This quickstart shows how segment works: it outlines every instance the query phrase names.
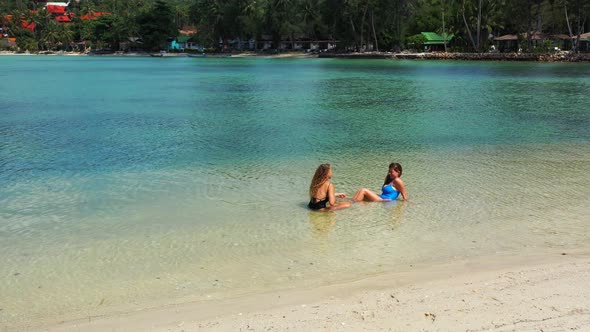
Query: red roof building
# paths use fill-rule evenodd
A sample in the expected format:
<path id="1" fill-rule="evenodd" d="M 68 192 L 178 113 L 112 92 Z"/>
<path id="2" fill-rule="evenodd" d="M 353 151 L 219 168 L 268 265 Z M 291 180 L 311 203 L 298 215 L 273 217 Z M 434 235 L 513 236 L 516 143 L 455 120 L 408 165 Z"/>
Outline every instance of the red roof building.
<path id="1" fill-rule="evenodd" d="M 71 19 L 69 15 L 57 15 L 59 16 L 55 16 L 55 20 L 61 23 L 70 23 L 71 21 Z"/>
<path id="2" fill-rule="evenodd" d="M 36 26 L 34 22 L 30 22 L 30 23 L 25 20 L 21 20 L 21 27 L 25 29 L 29 30 L 32 32 L 34 31 Z M 7 15 L 5 16 L 6 22 L 12 22 L 13 18 L 13 15 Z"/>
<path id="3" fill-rule="evenodd" d="M 59 2 L 47 2 L 45 6 L 45 8 L 48 13 L 57 14 L 66 14 L 69 3 Z"/>
<path id="4" fill-rule="evenodd" d="M 80 17 L 81 20 L 95 20 L 99 17 L 102 16 L 106 16 L 112 14 L 108 12 L 94 12 L 92 13 L 88 13 Z"/>

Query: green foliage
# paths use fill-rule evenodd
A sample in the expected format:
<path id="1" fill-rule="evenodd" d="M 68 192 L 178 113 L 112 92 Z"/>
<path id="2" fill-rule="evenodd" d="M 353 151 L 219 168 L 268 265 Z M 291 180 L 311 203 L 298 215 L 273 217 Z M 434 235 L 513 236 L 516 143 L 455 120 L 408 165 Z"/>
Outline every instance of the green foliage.
<path id="1" fill-rule="evenodd" d="M 130 37 L 141 37 L 149 50 L 158 50 L 164 47 L 168 38 L 175 37 L 181 28 L 196 27 L 198 31 L 197 37 L 205 47 L 213 48 L 230 45 L 229 40 L 239 39 L 243 41 L 265 37 L 273 39 L 277 48 L 278 42 L 306 38 L 318 40 L 337 40 L 339 48 L 345 50 L 361 50 L 372 44 L 382 50 L 400 49 L 402 45 L 416 45 L 417 40 L 405 40 L 424 31 L 445 32 L 457 36 L 449 48 L 456 49 L 486 50 L 490 42 L 487 36 L 536 31 L 552 33 L 576 34 L 590 31 L 590 1 L 576 0 L 124 0 L 91 0 L 71 1 L 68 10 L 76 15 L 68 30 L 54 24 L 53 18 L 42 10 L 42 4 L 34 0 L 0 0 L 0 19 L 9 14 L 37 24 L 36 33 L 23 39 L 32 38 L 40 49 L 65 49 L 73 41 L 89 41 L 96 47 L 107 47 L 117 50 L 120 43 Z M 109 16 L 102 16 L 95 21 L 79 19 L 82 15 L 108 11 Z M 18 24 L 3 23 L 13 36 L 20 28 Z M 533 50 L 534 43 L 526 39 L 521 42 L 521 48 Z M 26 40 L 18 43 L 32 49 L 33 42 Z M 37 15 L 30 11 L 37 10 Z"/>
<path id="2" fill-rule="evenodd" d="M 96 36 L 95 35 L 96 26 L 96 22 L 92 20 L 84 20 L 86 21 L 82 21 L 75 25 L 76 30 L 75 31 L 78 37 L 78 40 L 85 41 L 89 41 L 96 42 L 97 40 Z"/>
<path id="3" fill-rule="evenodd" d="M 35 52 L 39 50 L 39 45 L 34 35 L 31 31 L 25 29 L 21 29 L 15 34 L 17 46 L 20 50 L 24 51 Z"/>
<path id="4" fill-rule="evenodd" d="M 416 33 L 432 31 L 438 31 L 442 25 L 442 14 L 440 8 L 440 0 L 423 0 L 421 1 L 417 1 L 416 7 L 414 7 L 415 13 L 409 20 L 409 28 L 412 32 Z"/>
<path id="5" fill-rule="evenodd" d="M 427 40 L 426 37 L 421 34 L 417 34 L 412 36 L 411 36 L 406 39 L 406 47 L 409 49 L 416 50 L 416 51 L 420 52 L 424 50 L 424 44 Z"/>
<path id="6" fill-rule="evenodd" d="M 9 44 L 9 40 L 5 39 L 0 39 L 0 50 L 6 50 L 10 48 Z"/>
<path id="7" fill-rule="evenodd" d="M 551 40 L 546 40 L 541 43 L 538 44 L 534 47 L 533 52 L 538 53 L 550 53 L 554 51 L 554 48 L 555 46 Z"/>
<path id="8" fill-rule="evenodd" d="M 199 37 L 207 46 L 215 45 L 218 43 L 218 39 L 223 37 L 225 28 L 223 23 L 224 19 L 224 9 L 223 3 L 219 0 L 196 0 L 190 10 L 190 18 L 199 26 Z"/>
<path id="9" fill-rule="evenodd" d="M 113 50 L 118 50 L 121 41 L 128 33 L 127 27 L 121 17 L 110 15 L 100 16 L 96 21 L 92 21 L 90 26 L 92 34 L 90 36 L 93 41 L 102 48 L 109 48 Z"/>
<path id="10" fill-rule="evenodd" d="M 174 23 L 173 16 L 170 6 L 165 2 L 161 0 L 157 0 L 152 8 L 138 16 L 137 22 L 138 22 L 139 33 L 144 42 L 144 46 L 149 50 L 157 51 L 158 50 L 164 49 L 168 38 L 176 37 L 177 29 Z"/>

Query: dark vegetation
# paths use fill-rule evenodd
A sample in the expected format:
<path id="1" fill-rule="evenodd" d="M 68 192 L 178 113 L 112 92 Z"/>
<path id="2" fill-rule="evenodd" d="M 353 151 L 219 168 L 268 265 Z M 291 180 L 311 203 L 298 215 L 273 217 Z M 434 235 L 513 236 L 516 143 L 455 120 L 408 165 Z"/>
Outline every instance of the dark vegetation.
<path id="1" fill-rule="evenodd" d="M 493 35 L 518 34 L 524 51 L 534 52 L 533 32 L 564 34 L 571 38 L 571 47 L 575 52 L 580 42 L 578 35 L 590 30 L 590 1 L 584 0 L 123 0 L 74 0 L 67 6 L 72 18 L 70 23 L 61 23 L 44 10 L 43 0 L 1 0 L 0 5 L 0 24 L 4 36 L 16 37 L 17 49 L 30 51 L 53 50 L 71 50 L 83 48 L 120 50 L 122 43 L 134 38 L 142 39 L 141 48 L 149 51 L 162 50 L 170 39 L 176 37 L 181 29 L 193 31 L 195 40 L 208 49 L 218 50 L 233 45 L 243 45 L 242 41 L 254 41 L 255 48 L 259 40 L 267 40 L 278 46 L 280 41 L 309 40 L 336 41 L 337 49 L 345 51 L 398 51 L 414 47 L 420 43 L 420 32 L 429 31 L 454 35 L 453 42 L 448 45 L 448 51 L 484 52 L 490 49 Z M 7 14 L 28 23 L 35 22 L 35 30 L 26 29 L 18 19 L 7 20 Z M 82 20 L 83 14 L 108 13 L 91 20 Z"/>

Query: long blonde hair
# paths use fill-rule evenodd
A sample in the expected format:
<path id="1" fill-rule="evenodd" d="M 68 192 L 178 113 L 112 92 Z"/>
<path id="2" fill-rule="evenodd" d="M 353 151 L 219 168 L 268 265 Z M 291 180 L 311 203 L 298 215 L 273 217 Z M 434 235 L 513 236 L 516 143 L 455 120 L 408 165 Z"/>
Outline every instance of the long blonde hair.
<path id="1" fill-rule="evenodd" d="M 309 193 L 310 197 L 314 197 L 318 190 L 328 179 L 329 172 L 331 167 L 330 164 L 321 164 L 316 170 L 311 182 L 309 189 Z"/>

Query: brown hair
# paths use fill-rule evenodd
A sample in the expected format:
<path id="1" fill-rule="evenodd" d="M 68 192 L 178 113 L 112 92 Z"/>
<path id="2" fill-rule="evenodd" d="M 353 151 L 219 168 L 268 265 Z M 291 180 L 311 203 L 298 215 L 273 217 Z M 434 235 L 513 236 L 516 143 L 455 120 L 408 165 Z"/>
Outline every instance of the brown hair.
<path id="1" fill-rule="evenodd" d="M 328 179 L 328 177 L 329 171 L 331 167 L 330 164 L 321 164 L 316 170 L 311 182 L 309 189 L 309 193 L 310 197 L 314 197 L 318 190 L 320 186 L 324 184 Z"/>
<path id="2" fill-rule="evenodd" d="M 394 162 L 392 162 L 389 166 L 389 170 L 393 169 L 394 170 L 398 172 L 400 177 L 402 176 L 402 168 L 401 164 Z M 389 184 L 392 180 L 389 175 L 388 173 L 385 179 L 384 184 L 384 185 Z"/>

